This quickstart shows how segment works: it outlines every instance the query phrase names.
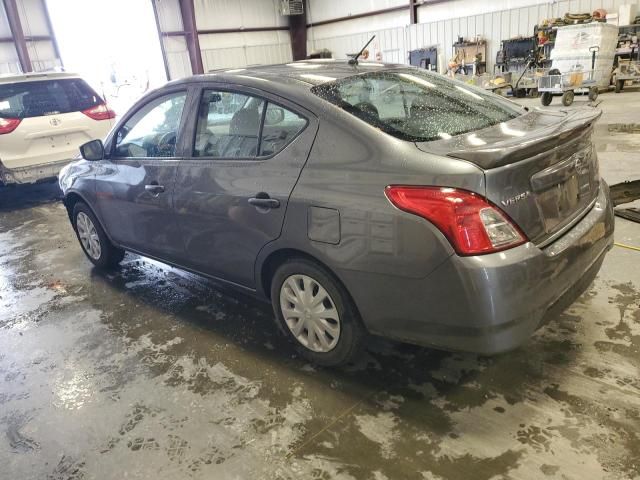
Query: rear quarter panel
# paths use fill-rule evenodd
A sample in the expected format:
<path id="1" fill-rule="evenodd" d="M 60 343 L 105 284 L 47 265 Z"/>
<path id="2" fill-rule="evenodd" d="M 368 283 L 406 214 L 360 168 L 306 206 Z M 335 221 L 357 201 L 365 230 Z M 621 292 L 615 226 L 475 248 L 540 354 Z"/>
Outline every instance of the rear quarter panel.
<path id="1" fill-rule="evenodd" d="M 371 274 L 370 279 L 393 281 L 394 278 L 424 278 L 455 251 L 439 230 L 426 220 L 398 210 L 389 202 L 384 193 L 385 187 L 392 184 L 413 185 L 435 185 L 461 188 L 483 194 L 485 190 L 483 171 L 467 162 L 429 154 L 418 150 L 414 143 L 399 140 L 328 104 L 320 118 L 319 130 L 308 160 L 290 199 L 281 237 L 264 248 L 259 257 L 258 266 L 274 251 L 284 248 L 298 249 L 312 255 L 331 269 L 343 282 L 353 296 L 363 285 L 350 285 L 363 275 Z M 339 242 L 309 240 L 309 211 L 312 206 L 337 210 L 339 217 Z"/>

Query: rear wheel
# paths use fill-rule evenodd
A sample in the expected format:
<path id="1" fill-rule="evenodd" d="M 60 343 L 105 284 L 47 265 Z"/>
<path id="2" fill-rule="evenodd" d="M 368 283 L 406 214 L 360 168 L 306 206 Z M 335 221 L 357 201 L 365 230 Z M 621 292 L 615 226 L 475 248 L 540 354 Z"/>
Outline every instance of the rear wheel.
<path id="1" fill-rule="evenodd" d="M 562 103 L 563 105 L 568 107 L 569 106 L 573 103 L 574 97 L 574 92 L 571 90 L 567 90 L 569 91 L 564 92 L 562 96 Z"/>
<path id="2" fill-rule="evenodd" d="M 367 334 L 361 323 L 356 309 L 345 288 L 329 272 L 319 265 L 303 257 L 287 261 L 276 270 L 271 287 L 271 297 L 274 310 L 279 327 L 294 344 L 301 355 L 311 362 L 325 366 L 336 366 L 345 364 L 354 359 L 360 352 Z"/>
<path id="3" fill-rule="evenodd" d="M 552 96 L 551 92 L 543 92 L 540 98 L 543 106 L 547 106 L 551 104 L 553 96 Z"/>
<path id="4" fill-rule="evenodd" d="M 116 266 L 124 257 L 125 251 L 112 245 L 90 208 L 84 202 L 79 202 L 75 204 L 73 211 L 73 226 L 79 241 L 84 252 L 90 261 L 96 266 L 100 268 L 107 268 Z"/>

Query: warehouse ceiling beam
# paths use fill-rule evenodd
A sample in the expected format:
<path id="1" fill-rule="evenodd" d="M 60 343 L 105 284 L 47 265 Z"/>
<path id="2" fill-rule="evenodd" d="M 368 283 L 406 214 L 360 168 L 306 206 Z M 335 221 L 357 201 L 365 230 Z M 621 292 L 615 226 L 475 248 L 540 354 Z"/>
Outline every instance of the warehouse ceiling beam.
<path id="1" fill-rule="evenodd" d="M 200 74 L 204 73 L 203 65 L 196 22 L 194 0 L 179 0 L 179 4 L 183 23 L 184 37 L 186 42 L 193 74 Z"/>
<path id="2" fill-rule="evenodd" d="M 7 19 L 12 36 L 13 41 L 21 68 L 24 73 L 33 71 L 32 64 L 30 58 L 24 33 L 20 19 L 16 0 L 3 0 Z"/>

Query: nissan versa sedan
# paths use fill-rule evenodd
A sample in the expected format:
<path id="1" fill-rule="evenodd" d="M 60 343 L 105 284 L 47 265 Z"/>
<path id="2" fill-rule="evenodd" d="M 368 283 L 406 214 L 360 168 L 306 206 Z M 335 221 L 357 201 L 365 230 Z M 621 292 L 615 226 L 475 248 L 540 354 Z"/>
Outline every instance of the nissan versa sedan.
<path id="1" fill-rule="evenodd" d="M 436 74 L 404 66 L 322 60 L 217 72 L 172 82 L 144 97 L 120 120 L 104 142 L 92 140 L 81 148 L 83 159 L 67 166 L 59 175 L 65 204 L 83 250 L 96 267 L 113 267 L 128 250 L 230 284 L 271 301 L 278 325 L 307 359 L 323 365 L 339 365 L 355 357 L 370 333 L 443 349 L 493 354 L 517 348 L 548 318 L 574 300 L 592 282 L 612 244 L 613 216 L 607 185 L 600 177 L 591 135 L 600 112 L 592 108 L 529 111 L 503 98 Z"/>

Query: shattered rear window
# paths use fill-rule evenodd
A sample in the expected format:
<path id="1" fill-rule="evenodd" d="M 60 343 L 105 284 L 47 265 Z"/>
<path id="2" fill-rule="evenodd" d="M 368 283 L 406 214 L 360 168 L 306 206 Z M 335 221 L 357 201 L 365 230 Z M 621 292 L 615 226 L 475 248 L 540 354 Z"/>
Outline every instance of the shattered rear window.
<path id="1" fill-rule="evenodd" d="M 422 142 L 448 138 L 488 127 L 517 117 L 525 113 L 522 108 L 513 103 L 475 87 L 442 76 L 414 69 L 399 69 L 391 71 L 365 73 L 322 84 L 311 89 L 313 93 L 394 137 L 409 141 Z"/>

